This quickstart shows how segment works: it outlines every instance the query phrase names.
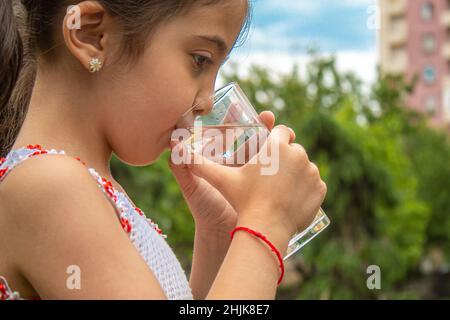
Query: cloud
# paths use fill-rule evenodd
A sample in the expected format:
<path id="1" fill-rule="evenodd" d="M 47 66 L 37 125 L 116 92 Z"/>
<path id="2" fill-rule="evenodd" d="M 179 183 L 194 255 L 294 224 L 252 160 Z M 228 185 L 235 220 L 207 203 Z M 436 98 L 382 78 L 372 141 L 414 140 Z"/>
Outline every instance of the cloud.
<path id="1" fill-rule="evenodd" d="M 265 67 L 275 76 L 278 74 L 285 74 L 292 71 L 295 64 L 299 67 L 300 76 L 305 74 L 307 65 L 310 60 L 310 56 L 306 54 L 292 54 L 280 52 L 277 53 L 273 52 L 255 52 L 248 55 L 237 55 L 231 58 L 229 62 L 224 66 L 222 72 L 227 73 L 231 71 L 231 65 L 236 63 L 239 67 L 239 74 L 244 77 L 249 76 L 249 70 L 251 65 L 257 65 Z M 342 51 L 335 53 L 337 69 L 341 72 L 353 72 L 356 76 L 362 80 L 367 89 L 376 79 L 377 54 L 372 51 Z M 219 86 L 224 84 L 221 76 L 217 84 Z"/>
<path id="2" fill-rule="evenodd" d="M 335 54 L 338 69 L 343 72 L 354 72 L 368 87 L 376 78 L 377 53 L 376 46 L 376 30 L 369 30 L 367 26 L 368 15 L 367 8 L 372 5 L 377 4 L 377 0 L 341 0 L 337 1 L 323 0 L 255 0 L 252 29 L 247 41 L 242 48 L 236 48 L 229 61 L 239 64 L 240 74 L 247 75 L 250 64 L 257 64 L 270 69 L 274 74 L 278 72 L 286 73 L 291 71 L 295 63 L 300 67 L 300 73 L 304 72 L 310 57 L 306 53 L 308 48 L 314 47 L 324 54 Z M 225 73 L 229 65 L 228 62 L 224 67 Z"/>
<path id="3" fill-rule="evenodd" d="M 256 0 L 254 4 L 253 34 L 249 41 L 249 46 L 254 50 L 288 50 L 292 47 L 308 47 L 311 43 L 315 43 L 323 50 L 327 51 L 375 49 L 375 30 L 368 30 L 367 23 L 369 16 L 367 8 L 375 3 L 375 0 L 342 0 L 338 1 L 322 0 Z"/>
<path id="4" fill-rule="evenodd" d="M 311 14 L 318 15 L 325 9 L 330 7 L 334 8 L 338 8 L 340 7 L 344 9 L 355 8 L 364 9 L 371 5 L 377 4 L 377 0 L 341 0 L 337 1 L 327 0 L 256 0 L 253 5 L 258 8 L 258 11 L 277 12 L 287 12 L 296 14 L 311 15 Z"/>

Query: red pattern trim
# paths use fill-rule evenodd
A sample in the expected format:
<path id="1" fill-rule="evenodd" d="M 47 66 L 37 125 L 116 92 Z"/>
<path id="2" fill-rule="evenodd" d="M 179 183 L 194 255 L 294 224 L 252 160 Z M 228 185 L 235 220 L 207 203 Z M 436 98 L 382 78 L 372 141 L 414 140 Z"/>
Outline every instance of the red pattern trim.
<path id="1" fill-rule="evenodd" d="M 76 156 L 75 159 L 79 161 L 84 165 L 86 166 L 86 163 L 79 158 L 81 157 Z"/>
<path id="2" fill-rule="evenodd" d="M 34 149 L 43 150 L 42 146 L 38 144 L 34 145 L 29 145 L 25 148 L 32 150 Z"/>
<path id="3" fill-rule="evenodd" d="M 140 208 L 136 207 L 135 208 L 135 209 L 138 213 L 139 215 L 144 216 L 144 214 Z"/>
<path id="4" fill-rule="evenodd" d="M 121 221 L 121 224 L 124 230 L 128 233 L 130 233 L 132 229 L 131 225 L 128 220 L 128 219 L 122 217 L 120 221 Z"/>
<path id="5" fill-rule="evenodd" d="M 111 182 L 106 179 L 102 177 L 101 180 L 102 180 L 102 184 L 105 190 L 112 199 L 113 197 L 114 202 L 118 201 L 117 200 L 117 197 L 114 192 L 114 188 Z"/>
<path id="6" fill-rule="evenodd" d="M 40 150 L 36 151 L 30 155 L 28 156 L 31 156 L 29 157 L 43 154 L 47 154 L 48 152 L 44 150 Z"/>
<path id="7" fill-rule="evenodd" d="M 0 300 L 5 301 L 9 296 L 9 292 L 7 292 L 7 290 L 6 286 L 2 283 L 0 283 Z"/>
<path id="8" fill-rule="evenodd" d="M 115 195 L 114 188 L 111 182 L 105 178 L 101 177 L 102 185 L 106 193 L 117 203 L 117 196 Z M 41 145 L 38 144 L 34 145 L 29 145 L 25 148 L 32 150 L 36 149 L 38 150 L 29 155 L 29 157 L 34 156 L 45 154 L 49 154 L 47 150 L 43 149 Z M 9 298 L 10 294 L 7 290 L 7 287 L 2 283 L 0 283 L 0 300 L 5 300 Z M 129 234 L 133 228 L 127 218 L 122 217 L 120 221 L 123 228 Z M 157 232 L 162 235 L 163 231 L 149 219 L 147 218 L 151 223 Z M 0 180 L 5 173 L 9 171 L 9 167 L 0 170 Z M 143 212 L 140 208 L 136 207 L 135 209 L 141 216 L 145 217 Z M 87 167 L 86 163 L 80 159 L 81 158 L 77 156 L 73 157 Z M 30 300 L 41 300 L 40 296 L 30 298 Z M 6 158 L 0 158 L 0 165 L 6 161 Z"/>
<path id="9" fill-rule="evenodd" d="M 0 169 L 0 179 L 5 175 L 9 168 L 7 167 L 3 169 Z"/>
<path id="10" fill-rule="evenodd" d="M 117 203 L 118 198 L 116 194 L 115 195 L 115 190 L 111 182 L 105 178 L 101 177 L 101 183 L 103 187 L 105 192 L 110 196 L 115 203 Z M 48 154 L 48 151 L 44 149 L 41 145 L 37 144 L 33 145 L 31 144 L 26 146 L 26 148 L 32 150 L 37 150 L 28 156 L 35 156 L 44 154 Z M 132 228 L 131 224 L 129 222 L 126 218 L 121 218 L 121 224 L 125 231 L 129 233 L 131 232 Z M 152 225 L 157 232 L 162 235 L 163 231 L 152 221 L 149 219 Z M 0 170 L 0 180 L 3 176 L 10 168 L 7 167 Z M 145 217 L 143 212 L 140 208 L 136 207 L 134 208 L 141 216 Z M 87 167 L 86 163 L 79 158 L 81 157 L 75 156 L 74 158 L 80 162 Z M 6 161 L 6 158 L 0 158 L 0 165 Z"/>

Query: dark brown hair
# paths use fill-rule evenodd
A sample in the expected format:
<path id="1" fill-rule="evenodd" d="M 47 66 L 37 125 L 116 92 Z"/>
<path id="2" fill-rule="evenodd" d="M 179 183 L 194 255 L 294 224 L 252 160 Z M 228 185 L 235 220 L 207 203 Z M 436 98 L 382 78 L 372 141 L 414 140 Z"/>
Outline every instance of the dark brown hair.
<path id="1" fill-rule="evenodd" d="M 0 157 L 4 157 L 10 150 L 17 136 L 25 118 L 28 108 L 36 73 L 36 58 L 39 54 L 49 52 L 55 45 L 55 27 L 63 18 L 69 5 L 78 3 L 81 1 L 69 0 L 0 0 L 0 54 L 1 58 L 0 67 Z M 118 20 L 123 38 L 122 45 L 124 55 L 131 60 L 136 59 L 145 47 L 145 40 L 158 25 L 188 10 L 195 5 L 212 5 L 227 0 L 96 0 L 112 15 Z M 251 12 L 250 7 L 250 1 L 247 2 L 249 7 L 246 19 L 238 39 L 242 40 L 248 33 Z M 241 44 L 236 41 L 235 46 Z"/>

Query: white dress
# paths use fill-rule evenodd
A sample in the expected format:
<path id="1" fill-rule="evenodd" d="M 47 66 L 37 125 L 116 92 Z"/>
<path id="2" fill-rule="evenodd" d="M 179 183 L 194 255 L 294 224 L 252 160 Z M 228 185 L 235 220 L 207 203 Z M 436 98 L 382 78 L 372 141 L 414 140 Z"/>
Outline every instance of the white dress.
<path id="1" fill-rule="evenodd" d="M 120 222 L 124 230 L 133 244 L 154 274 L 161 286 L 168 300 L 192 300 L 193 296 L 185 273 L 175 255 L 165 239 L 166 237 L 158 227 L 151 219 L 147 218 L 141 210 L 133 205 L 125 194 L 115 189 L 109 181 L 99 175 L 95 169 L 86 167 L 90 174 L 96 181 L 99 187 L 114 207 Z M 5 158 L 0 158 L 0 183 L 14 167 L 29 158 L 43 154 L 65 154 L 65 151 L 47 150 L 38 145 L 29 145 L 29 146 L 10 151 Z M 0 299 L 20 299 L 20 294 L 9 287 L 5 278 L 0 276 Z M 84 165 L 86 164 L 77 157 L 74 157 Z"/>

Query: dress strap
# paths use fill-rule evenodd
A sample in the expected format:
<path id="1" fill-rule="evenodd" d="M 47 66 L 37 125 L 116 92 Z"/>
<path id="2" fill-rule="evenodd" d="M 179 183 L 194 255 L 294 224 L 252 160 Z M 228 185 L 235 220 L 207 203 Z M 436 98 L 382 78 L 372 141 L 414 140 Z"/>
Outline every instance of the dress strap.
<path id="1" fill-rule="evenodd" d="M 8 284 L 7 280 L 2 276 L 0 276 L 0 300 L 23 300 L 20 295 L 17 291 L 13 291 Z"/>
<path id="2" fill-rule="evenodd" d="M 72 157 L 77 160 L 87 168 L 90 174 L 96 181 L 98 186 L 110 201 L 114 208 L 121 224 L 123 229 L 130 235 L 133 228 L 130 218 L 130 209 L 147 220 L 148 222 L 162 237 L 166 238 L 161 229 L 150 219 L 145 217 L 145 216 L 141 209 L 131 204 L 125 194 L 115 189 L 110 181 L 103 177 L 93 168 L 87 167 L 86 163 L 76 156 Z M 8 175 L 11 170 L 22 162 L 32 157 L 45 154 L 66 154 L 64 150 L 58 151 L 54 149 L 43 149 L 41 145 L 37 144 L 35 145 L 29 145 L 12 151 L 4 158 L 0 158 L 0 182 Z"/>
<path id="3" fill-rule="evenodd" d="M 166 238 L 167 236 L 163 234 L 161 229 L 151 219 L 147 218 L 141 209 L 133 205 L 125 194 L 115 189 L 110 181 L 102 177 L 94 168 L 90 168 L 78 157 L 73 157 L 85 166 L 88 170 L 90 174 L 95 180 L 98 186 L 108 198 L 113 206 L 124 230 L 132 241 L 133 239 L 133 231 L 135 219 L 144 219 L 161 237 Z M 39 155 L 48 154 L 60 154 L 67 155 L 64 150 L 59 151 L 52 149 L 47 150 L 38 145 L 31 145 L 10 151 L 5 159 L 0 157 L 0 182 L 19 164 L 28 159 Z M 9 286 L 5 278 L 0 275 L 0 300 L 24 300 L 17 291 L 13 291 Z M 37 297 L 32 300 L 40 300 L 40 297 Z"/>

